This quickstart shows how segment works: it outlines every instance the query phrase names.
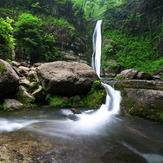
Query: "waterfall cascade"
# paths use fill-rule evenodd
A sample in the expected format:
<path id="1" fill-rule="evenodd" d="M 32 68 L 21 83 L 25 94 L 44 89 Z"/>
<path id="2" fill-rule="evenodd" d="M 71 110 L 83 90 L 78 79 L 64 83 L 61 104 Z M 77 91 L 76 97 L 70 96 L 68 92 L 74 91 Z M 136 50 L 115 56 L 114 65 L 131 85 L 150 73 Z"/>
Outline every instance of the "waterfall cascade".
<path id="1" fill-rule="evenodd" d="M 98 20 L 95 28 L 94 31 L 92 39 L 93 43 L 93 47 L 92 62 L 92 66 L 93 68 L 96 72 L 100 79 L 101 63 L 101 49 L 102 39 L 101 30 L 102 20 Z M 120 109 L 120 103 L 121 99 L 120 92 L 115 90 L 109 85 L 105 83 L 102 82 L 102 83 L 106 90 L 107 94 L 105 105 L 106 108 L 114 114 L 118 114 L 118 113 Z"/>

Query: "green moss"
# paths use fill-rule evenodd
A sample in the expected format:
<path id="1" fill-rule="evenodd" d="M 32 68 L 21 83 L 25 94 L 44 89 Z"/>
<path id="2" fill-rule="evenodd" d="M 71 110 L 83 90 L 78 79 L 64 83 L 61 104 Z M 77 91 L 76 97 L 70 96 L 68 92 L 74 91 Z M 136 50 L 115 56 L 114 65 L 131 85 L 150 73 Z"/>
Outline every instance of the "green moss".
<path id="1" fill-rule="evenodd" d="M 0 110 L 3 110 L 3 105 L 0 105 Z"/>
<path id="2" fill-rule="evenodd" d="M 120 90 L 122 98 L 124 98 L 126 96 L 126 92 L 122 89 L 123 90 Z"/>
<path id="3" fill-rule="evenodd" d="M 152 120 L 157 121 L 163 121 L 163 110 L 160 108 L 162 108 L 162 104 L 161 104 L 160 100 L 155 102 L 159 105 L 156 106 L 157 109 L 152 109 L 139 106 L 134 99 L 130 98 L 126 98 L 126 100 L 124 96 L 123 99 L 123 100 L 121 104 L 127 112 L 128 113 L 131 115 L 137 116 Z"/>
<path id="4" fill-rule="evenodd" d="M 144 92 L 146 90 L 144 89 L 140 89 L 140 91 Z"/>
<path id="5" fill-rule="evenodd" d="M 3 109 L 6 110 L 7 110 L 7 105 L 5 101 L 3 104 Z"/>
<path id="6" fill-rule="evenodd" d="M 12 61 L 9 59 L 5 60 L 12 66 Z"/>
<path id="7" fill-rule="evenodd" d="M 35 104 L 27 103 L 25 106 L 25 108 L 35 108 L 39 105 Z"/>
<path id="8" fill-rule="evenodd" d="M 70 107 L 71 106 L 71 102 L 69 98 L 68 97 L 60 96 L 53 96 L 49 94 L 46 96 L 46 101 L 48 102 L 50 106 L 55 107 Z"/>
<path id="9" fill-rule="evenodd" d="M 84 106 L 89 107 L 97 108 L 100 107 L 104 100 L 106 96 L 106 93 L 104 89 L 100 89 L 102 90 L 95 90 L 92 92 L 88 93 L 88 95 L 86 96 L 84 96 L 83 95 L 82 100 L 84 104 Z"/>
<path id="10" fill-rule="evenodd" d="M 116 78 L 115 76 L 115 79 L 120 80 L 125 80 L 126 78 L 121 76 L 117 76 Z"/>
<path id="11" fill-rule="evenodd" d="M 35 99 L 34 97 L 32 98 L 24 97 L 21 93 L 17 93 L 16 95 L 18 100 L 19 100 L 23 103 L 25 104 L 29 104 L 34 103 Z"/>
<path id="12" fill-rule="evenodd" d="M 142 108 L 136 108 L 134 107 L 129 110 L 129 114 L 137 116 L 144 117 L 144 118 L 156 121 L 160 121 L 163 122 L 163 112 L 160 112 L 156 110 L 152 110 L 151 108 L 151 111 L 148 107 L 148 109 Z"/>
<path id="13" fill-rule="evenodd" d="M 9 111 L 18 110 L 23 108 L 23 106 L 15 107 L 7 108 L 7 105 L 5 101 L 3 104 L 3 105 L 0 106 L 0 109 L 5 111 Z"/>
<path id="14" fill-rule="evenodd" d="M 69 98 L 68 97 L 58 96 L 54 96 L 50 94 L 47 94 L 46 96 L 46 100 L 49 104 L 50 106 L 57 107 L 61 107 L 59 108 L 66 107 L 88 107 L 97 108 L 101 105 L 104 100 L 106 96 L 106 93 L 104 88 L 99 80 L 97 80 L 92 85 L 92 87 L 89 93 L 88 91 L 88 94 L 84 95 L 81 96 L 81 99 L 78 100 L 80 101 L 75 101 L 73 96 Z"/>
<path id="15" fill-rule="evenodd" d="M 0 64 L 0 71 L 2 74 L 5 70 L 5 66 L 1 63 Z"/>

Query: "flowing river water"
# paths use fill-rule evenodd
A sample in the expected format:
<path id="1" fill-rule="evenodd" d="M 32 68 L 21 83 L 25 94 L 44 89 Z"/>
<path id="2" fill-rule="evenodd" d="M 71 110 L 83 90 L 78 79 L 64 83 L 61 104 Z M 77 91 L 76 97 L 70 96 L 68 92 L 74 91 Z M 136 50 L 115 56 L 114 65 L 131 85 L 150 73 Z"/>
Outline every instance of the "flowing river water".
<path id="1" fill-rule="evenodd" d="M 15 111 L 10 113 L 4 112 L 1 113 L 0 124 L 0 162 L 16 162 L 14 163 L 22 162 L 71 163 L 99 163 L 103 162 L 110 163 L 143 163 L 147 162 L 152 163 L 163 163 L 163 128 L 162 124 L 133 117 L 125 117 L 119 115 L 120 109 L 120 103 L 121 99 L 120 92 L 115 90 L 110 86 L 104 83 L 102 83 L 105 88 L 107 93 L 106 102 L 97 110 L 92 110 L 88 108 L 81 108 L 82 114 L 77 115 L 78 120 L 74 121 L 66 118 L 67 115 L 72 114 L 71 110 L 67 109 L 57 109 L 46 107 L 35 109 Z M 102 22 L 100 19 L 96 25 L 93 36 L 93 46 L 92 65 L 100 78 L 101 60 L 101 26 Z"/>
<path id="2" fill-rule="evenodd" d="M 16 111 L 12 113 L 6 113 L 8 112 L 1 113 L 0 140 L 0 160 L 6 162 L 38 162 L 71 163 L 100 163 L 104 162 L 109 163 L 124 163 L 122 162 L 141 163 L 147 162 L 152 163 L 163 163 L 163 138 L 162 136 L 163 128 L 162 124 L 134 117 L 125 117 L 118 115 L 111 114 L 106 119 L 102 119 L 96 116 L 99 110 L 95 111 L 84 108 L 80 108 L 84 117 L 89 117 L 82 121 L 74 121 L 67 119 L 65 115 L 71 114 L 71 111 L 67 109 L 57 109 L 46 107 L 42 108 Z M 91 122 L 87 120 L 93 117 Z"/>

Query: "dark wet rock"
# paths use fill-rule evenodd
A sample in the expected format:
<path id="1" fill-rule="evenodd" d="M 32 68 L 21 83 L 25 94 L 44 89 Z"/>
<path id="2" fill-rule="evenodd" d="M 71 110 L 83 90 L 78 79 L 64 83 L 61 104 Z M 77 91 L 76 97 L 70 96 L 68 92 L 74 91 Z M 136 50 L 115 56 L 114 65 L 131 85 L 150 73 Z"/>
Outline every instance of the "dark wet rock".
<path id="1" fill-rule="evenodd" d="M 136 79 L 137 77 L 138 71 L 134 68 L 130 68 L 132 69 L 128 69 L 123 71 L 115 77 L 118 79 Z"/>
<path id="2" fill-rule="evenodd" d="M 163 81 L 157 81 L 141 80 L 118 80 L 120 81 L 116 81 L 115 85 L 114 85 L 116 89 L 131 88 L 147 89 L 162 90 L 163 90 Z"/>
<path id="3" fill-rule="evenodd" d="M 66 119 L 67 118 L 74 121 L 79 121 L 77 120 L 81 119 L 74 114 L 68 114 L 70 115 L 66 115 Z"/>
<path id="4" fill-rule="evenodd" d="M 162 67 L 154 73 L 154 75 L 163 76 L 163 67 Z"/>
<path id="5" fill-rule="evenodd" d="M 43 95 L 43 89 L 41 85 L 39 85 L 39 86 L 32 94 L 33 97 L 34 95 L 35 99 L 39 99 L 37 100 L 42 99 Z"/>
<path id="6" fill-rule="evenodd" d="M 0 100 L 4 99 L 2 98 L 13 96 L 15 94 L 18 87 L 18 82 L 19 78 L 18 76 L 9 63 L 0 59 Z"/>
<path id="7" fill-rule="evenodd" d="M 147 161 L 141 156 L 135 153 L 129 149 L 123 146 L 117 145 L 113 147 L 112 150 L 105 153 L 104 156 L 101 157 L 101 161 L 104 163 L 147 163 Z"/>
<path id="8" fill-rule="evenodd" d="M 123 91 L 123 98 L 122 103 L 123 109 L 127 111 L 127 113 L 144 117 L 150 119 L 161 121 L 163 121 L 162 117 L 163 113 L 163 108 L 162 104 L 163 98 L 163 91 L 159 90 L 142 89 L 138 89 L 126 88 Z"/>
<path id="9" fill-rule="evenodd" d="M 80 102 L 81 101 L 81 97 L 79 95 L 75 95 L 77 96 L 74 96 L 73 102 L 76 103 Z"/>
<path id="10" fill-rule="evenodd" d="M 91 67 L 87 65 L 82 63 L 73 62 L 69 62 L 57 61 L 59 62 L 54 62 L 42 64 L 39 68 L 38 66 L 37 72 L 39 80 L 47 92 L 52 93 L 50 94 L 66 95 L 70 96 L 71 95 L 77 95 L 84 94 L 90 91 L 92 85 L 94 81 L 98 79 L 98 78 L 95 72 Z"/>
<path id="11" fill-rule="evenodd" d="M 137 75 L 137 79 L 148 80 L 152 80 L 153 79 L 152 75 L 146 72 L 139 72 Z"/>
<path id="12" fill-rule="evenodd" d="M 75 114 L 81 114 L 81 110 L 80 112 L 79 110 L 75 108 L 71 108 L 71 111 Z"/>
<path id="13" fill-rule="evenodd" d="M 23 104 L 17 100 L 13 99 L 5 99 L 5 104 L 6 104 L 4 109 L 6 110 L 13 109 L 19 109 L 23 107 Z"/>

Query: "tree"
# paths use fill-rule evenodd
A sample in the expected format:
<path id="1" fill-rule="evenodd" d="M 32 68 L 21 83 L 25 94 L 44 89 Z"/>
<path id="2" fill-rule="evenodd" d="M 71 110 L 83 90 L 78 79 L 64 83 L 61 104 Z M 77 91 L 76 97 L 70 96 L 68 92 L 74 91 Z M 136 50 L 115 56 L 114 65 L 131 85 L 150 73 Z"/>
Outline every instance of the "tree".
<path id="1" fill-rule="evenodd" d="M 15 42 L 14 44 L 15 39 L 13 37 L 13 29 L 11 25 L 11 23 L 14 21 L 8 17 L 7 18 L 5 21 L 3 18 L 0 18 L 0 57 L 4 59 L 10 58 L 11 60 L 12 56 L 12 51 L 14 48 Z"/>
<path id="2" fill-rule="evenodd" d="M 26 13 L 19 16 L 18 22 L 15 23 L 16 29 L 15 27 L 14 33 L 15 31 L 15 36 L 17 39 L 19 43 L 17 44 L 20 44 L 26 53 L 30 58 L 30 63 L 33 64 L 33 63 L 38 61 L 39 59 L 39 54 L 41 50 L 42 38 L 41 36 L 42 32 L 41 25 L 42 27 L 42 20 L 38 18 L 37 17 L 30 14 L 26 14 Z"/>

